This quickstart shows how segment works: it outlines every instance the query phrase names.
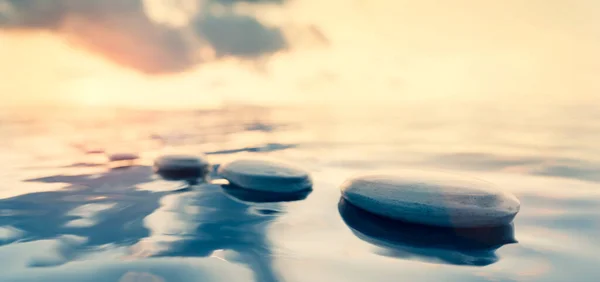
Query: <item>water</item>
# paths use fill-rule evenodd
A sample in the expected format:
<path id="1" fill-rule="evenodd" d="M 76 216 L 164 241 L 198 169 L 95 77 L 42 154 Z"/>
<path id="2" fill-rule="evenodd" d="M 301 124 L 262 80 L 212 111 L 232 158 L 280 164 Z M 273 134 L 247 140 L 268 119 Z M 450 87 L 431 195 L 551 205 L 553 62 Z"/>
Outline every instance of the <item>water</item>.
<path id="1" fill-rule="evenodd" d="M 261 116 L 238 109 L 233 112 L 205 111 L 190 112 L 94 111 L 6 114 L 0 122 L 0 259 L 0 281 L 388 281 L 596 281 L 599 276 L 600 231 L 600 116 L 593 105 L 436 105 L 428 104 L 385 108 L 346 108 L 276 109 Z M 486 180 L 515 193 L 523 205 L 511 229 L 477 231 L 473 234 L 404 225 L 400 226 L 367 215 L 340 200 L 339 185 L 349 177 L 375 170 L 392 170 L 402 168 L 447 170 Z M 152 174 L 151 162 L 162 153 L 206 153 L 213 164 L 244 156 L 266 155 L 295 163 L 309 170 L 315 183 L 312 193 L 282 202 L 256 195 L 243 195 L 211 183 L 181 190 L 183 183 L 164 181 Z M 131 152 L 141 155 L 135 166 L 123 168 L 108 165 L 103 152 Z M 496 243 L 486 249 L 472 247 L 473 242 Z"/>

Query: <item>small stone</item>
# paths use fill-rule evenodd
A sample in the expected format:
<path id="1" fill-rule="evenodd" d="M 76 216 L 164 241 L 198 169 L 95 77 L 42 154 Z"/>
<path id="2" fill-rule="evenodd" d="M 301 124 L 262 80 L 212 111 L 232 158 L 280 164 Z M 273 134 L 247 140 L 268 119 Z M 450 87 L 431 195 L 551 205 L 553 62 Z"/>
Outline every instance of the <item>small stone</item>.
<path id="1" fill-rule="evenodd" d="M 277 161 L 263 160 L 248 159 L 244 160 L 236 160 L 219 167 L 219 175 L 227 180 L 233 185 L 237 186 L 244 189 L 281 193 L 291 193 L 310 189 L 312 185 L 312 181 L 308 173 L 301 169 L 285 163 Z"/>
<path id="2" fill-rule="evenodd" d="M 139 157 L 137 154 L 131 153 L 112 153 L 114 154 L 109 154 L 108 157 L 109 161 L 113 162 L 120 161 L 131 161 L 139 159 Z"/>
<path id="3" fill-rule="evenodd" d="M 91 155 L 98 154 L 103 154 L 106 152 L 102 149 L 89 149 L 85 151 L 85 154 Z"/>
<path id="4" fill-rule="evenodd" d="M 360 208 L 375 214 L 397 220 L 421 224 L 445 227 L 468 228 L 505 225 L 512 221 L 520 209 L 520 202 L 514 195 L 502 190 L 487 182 L 476 179 L 471 179 L 446 173 L 417 171 L 401 171 L 393 175 L 373 175 L 360 177 L 348 180 L 341 187 L 342 196 L 351 203 Z"/>
<path id="5" fill-rule="evenodd" d="M 209 163 L 205 158 L 185 155 L 165 155 L 167 156 L 162 156 L 156 159 L 154 163 L 154 171 L 162 177 L 168 180 L 195 180 L 206 177 L 210 170 Z"/>

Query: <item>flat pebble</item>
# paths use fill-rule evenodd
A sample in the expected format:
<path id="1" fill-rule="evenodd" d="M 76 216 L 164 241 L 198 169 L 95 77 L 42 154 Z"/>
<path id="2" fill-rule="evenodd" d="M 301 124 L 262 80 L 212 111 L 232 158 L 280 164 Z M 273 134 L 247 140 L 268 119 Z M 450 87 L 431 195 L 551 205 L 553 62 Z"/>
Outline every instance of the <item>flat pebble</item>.
<path id="1" fill-rule="evenodd" d="M 131 161 L 139 159 L 139 157 L 137 154 L 131 153 L 112 153 L 114 154 L 109 154 L 108 157 L 109 161 L 113 162 L 120 161 Z"/>
<path id="2" fill-rule="evenodd" d="M 157 174 L 166 179 L 171 180 L 187 180 L 203 178 L 208 174 L 210 169 L 208 161 L 204 158 L 198 156 L 180 155 L 165 155 L 156 159 L 154 163 L 154 168 Z"/>
<path id="3" fill-rule="evenodd" d="M 342 196 L 351 203 L 358 207 L 375 214 L 397 220 L 421 224 L 446 227 L 465 228 L 506 225 L 512 221 L 520 209 L 520 202 L 514 195 L 502 190 L 487 182 L 481 180 L 462 177 L 447 173 L 437 172 L 413 171 L 399 171 L 391 175 L 372 175 L 354 178 L 347 181 L 341 187 Z"/>
<path id="4" fill-rule="evenodd" d="M 301 191 L 310 189 L 312 185 L 312 181 L 308 173 L 301 169 L 282 162 L 269 160 L 246 159 L 244 160 L 236 160 L 220 166 L 218 171 L 219 175 L 227 180 L 234 185 L 244 189 L 281 193 L 288 193 Z"/>

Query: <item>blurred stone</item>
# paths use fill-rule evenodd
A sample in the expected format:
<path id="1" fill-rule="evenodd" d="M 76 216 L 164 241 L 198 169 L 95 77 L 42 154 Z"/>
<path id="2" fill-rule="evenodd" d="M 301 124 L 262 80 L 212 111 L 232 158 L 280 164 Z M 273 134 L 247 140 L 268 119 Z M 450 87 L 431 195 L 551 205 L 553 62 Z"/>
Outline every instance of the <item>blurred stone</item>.
<path id="1" fill-rule="evenodd" d="M 202 157 L 183 155 L 165 155 L 156 159 L 154 163 L 154 169 L 156 173 L 166 180 L 181 180 L 194 181 L 205 178 L 209 172 L 210 168 L 209 162 Z"/>
<path id="2" fill-rule="evenodd" d="M 109 161 L 113 162 L 118 161 L 131 161 L 139 159 L 139 157 L 137 154 L 131 153 L 112 153 L 114 154 L 109 154 L 108 157 Z"/>
<path id="3" fill-rule="evenodd" d="M 308 173 L 302 169 L 278 161 L 246 159 L 244 160 L 237 160 L 224 164 L 219 167 L 219 174 L 233 185 L 246 189 L 269 192 L 284 193 L 291 193 L 310 189 L 312 186 L 312 181 Z"/>
<path id="4" fill-rule="evenodd" d="M 508 224 L 513 220 L 520 208 L 520 202 L 515 196 L 494 186 L 487 182 L 439 172 L 407 171 L 400 171 L 393 175 L 374 175 L 359 177 L 346 181 L 341 188 L 342 196 L 351 203 L 360 208 L 378 215 L 402 221 L 436 226 L 465 228 L 489 226 L 496 226 Z"/>

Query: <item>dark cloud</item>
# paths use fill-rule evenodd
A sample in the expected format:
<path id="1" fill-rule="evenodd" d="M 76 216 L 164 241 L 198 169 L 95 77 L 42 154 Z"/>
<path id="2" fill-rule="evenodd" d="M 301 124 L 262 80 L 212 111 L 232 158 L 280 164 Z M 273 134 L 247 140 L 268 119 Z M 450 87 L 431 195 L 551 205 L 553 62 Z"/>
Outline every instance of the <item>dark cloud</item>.
<path id="1" fill-rule="evenodd" d="M 12 9 L 12 13 L 7 17 L 12 20 L 5 25 L 10 28 L 36 28 L 59 29 L 63 20 L 70 16 L 83 16 L 90 20 L 106 20 L 110 18 L 115 19 L 125 15 L 137 17 L 144 10 L 141 1 L 133 0 L 113 1 L 98 1 L 84 0 L 80 1 L 74 0 L 4 0 Z"/>
<path id="2" fill-rule="evenodd" d="M 270 28 L 266 27 L 252 17 L 235 15 L 230 14 L 223 16 L 211 16 L 200 18 L 197 24 L 197 32 L 204 38 L 215 48 L 218 56 L 236 56 L 248 58 L 259 56 L 265 53 L 272 53 L 285 48 L 287 44 L 282 32 L 276 28 Z"/>
<path id="3" fill-rule="evenodd" d="M 212 2 L 215 2 L 220 3 L 226 5 L 230 5 L 238 3 L 256 3 L 254 4 L 263 3 L 282 4 L 286 2 L 288 2 L 288 0 L 212 0 Z"/>
<path id="4" fill-rule="evenodd" d="M 242 1 L 226 0 L 198 1 L 200 8 L 190 26 L 178 28 L 155 22 L 146 14 L 142 0 L 0 0 L 8 8 L 0 9 L 0 29 L 23 31 L 28 30 L 50 30 L 63 36 L 72 43 L 102 55 L 116 63 L 150 74 L 161 74 L 182 71 L 200 62 L 196 52 L 202 47 L 208 45 L 212 46 L 218 56 L 235 56 L 247 59 L 262 57 L 284 49 L 287 45 L 285 37 L 279 28 L 265 26 L 256 19 L 249 16 L 236 14 L 230 9 L 223 15 L 213 15 L 208 12 L 211 5 L 233 5 L 238 2 L 282 4 L 283 0 Z"/>

